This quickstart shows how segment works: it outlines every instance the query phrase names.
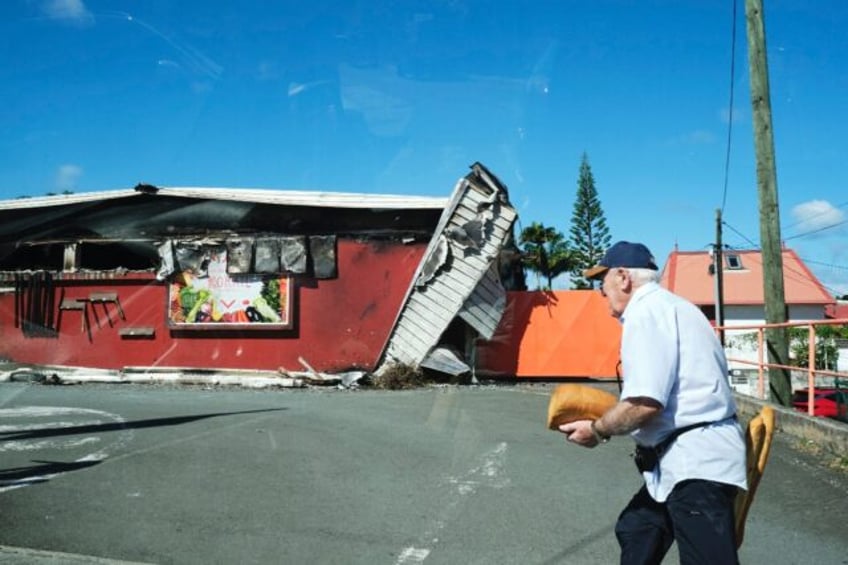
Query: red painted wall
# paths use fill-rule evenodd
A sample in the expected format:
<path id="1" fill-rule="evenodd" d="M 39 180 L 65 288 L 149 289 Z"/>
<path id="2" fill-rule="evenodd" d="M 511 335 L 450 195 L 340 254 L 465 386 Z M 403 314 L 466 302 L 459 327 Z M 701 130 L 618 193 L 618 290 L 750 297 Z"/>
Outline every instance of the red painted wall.
<path id="1" fill-rule="evenodd" d="M 80 311 L 64 311 L 57 337 L 27 337 L 14 324 L 14 292 L 0 293 L 0 356 L 17 362 L 119 369 L 130 366 L 225 368 L 304 371 L 297 357 L 303 357 L 315 370 L 331 372 L 357 368 L 373 371 L 427 243 L 408 244 L 339 239 L 337 249 L 338 278 L 328 280 L 296 277 L 293 282 L 294 326 L 289 330 L 171 330 L 166 323 L 167 284 L 148 276 L 131 275 L 109 279 L 56 281 L 57 287 L 65 287 L 65 298 L 86 297 L 92 291 L 117 292 L 127 320 L 119 319 L 114 305 L 89 305 L 92 339 L 81 330 Z M 119 328 L 152 326 L 156 332 L 152 338 L 129 338 L 118 335 Z M 100 321 L 99 328 L 91 308 L 95 308 Z M 56 288 L 57 307 L 60 290 Z"/>

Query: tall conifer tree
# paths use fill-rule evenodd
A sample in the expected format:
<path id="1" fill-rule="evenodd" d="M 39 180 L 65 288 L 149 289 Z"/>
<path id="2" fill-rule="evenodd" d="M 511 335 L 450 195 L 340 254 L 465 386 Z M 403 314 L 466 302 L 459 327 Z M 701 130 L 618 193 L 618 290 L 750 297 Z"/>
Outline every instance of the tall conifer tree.
<path id="1" fill-rule="evenodd" d="M 574 268 L 572 272 L 572 282 L 577 289 L 594 288 L 595 284 L 582 276 L 582 271 L 595 265 L 603 256 L 606 250 L 610 245 L 611 239 L 586 153 L 584 153 L 580 167 L 576 198 L 573 211 L 570 230 L 570 247 L 574 255 Z"/>

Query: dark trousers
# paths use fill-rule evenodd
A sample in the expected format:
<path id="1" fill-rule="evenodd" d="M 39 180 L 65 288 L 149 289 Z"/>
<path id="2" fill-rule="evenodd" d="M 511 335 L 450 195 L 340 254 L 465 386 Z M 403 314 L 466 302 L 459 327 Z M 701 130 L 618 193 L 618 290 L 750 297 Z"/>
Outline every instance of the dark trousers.
<path id="1" fill-rule="evenodd" d="M 734 486 L 706 480 L 688 480 L 677 484 L 664 504 L 653 500 L 643 485 L 620 515 L 615 530 L 621 549 L 621 565 L 655 565 L 661 563 L 672 543 L 677 540 L 681 565 L 705 564 L 712 565 L 738 565 L 736 546 L 733 502 L 738 488 Z"/>

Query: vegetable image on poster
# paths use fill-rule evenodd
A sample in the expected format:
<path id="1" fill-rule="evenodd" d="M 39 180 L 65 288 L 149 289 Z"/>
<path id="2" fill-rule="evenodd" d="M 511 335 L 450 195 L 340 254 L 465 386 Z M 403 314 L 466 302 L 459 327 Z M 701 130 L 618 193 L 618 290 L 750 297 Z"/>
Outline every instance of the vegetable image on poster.
<path id="1" fill-rule="evenodd" d="M 232 275 L 227 272 L 227 257 L 225 248 L 217 248 L 208 255 L 208 266 L 204 276 L 199 276 L 190 270 L 181 272 L 170 285 L 168 321 L 171 327 L 198 329 L 225 329 L 229 327 L 264 329 L 291 328 L 290 278 L 283 276 L 253 275 Z"/>

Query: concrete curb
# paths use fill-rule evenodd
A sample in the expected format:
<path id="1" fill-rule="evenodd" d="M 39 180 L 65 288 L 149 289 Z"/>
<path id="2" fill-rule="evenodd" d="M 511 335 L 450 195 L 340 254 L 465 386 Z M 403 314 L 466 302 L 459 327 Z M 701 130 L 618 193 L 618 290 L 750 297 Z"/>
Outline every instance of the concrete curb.
<path id="1" fill-rule="evenodd" d="M 224 374 L 220 375 L 198 376 L 169 373 L 162 374 L 138 374 L 114 376 L 91 376 L 79 375 L 59 376 L 60 384 L 109 383 L 144 384 L 204 385 L 212 386 L 239 386 L 247 388 L 297 388 L 305 386 L 303 380 L 283 377 L 250 377 Z"/>
<path id="2" fill-rule="evenodd" d="M 202 374 L 195 374 L 176 371 L 124 372 L 90 369 L 92 370 L 80 369 L 68 370 L 64 368 L 30 367 L 0 372 L 0 382 L 19 381 L 27 381 L 58 385 L 95 384 L 165 384 L 195 386 L 236 386 L 259 389 L 274 388 L 300 388 L 306 386 L 305 379 L 272 375 L 261 375 L 240 373 L 234 374 L 225 372 Z"/>
<path id="3" fill-rule="evenodd" d="M 799 411 L 780 406 L 745 395 L 734 394 L 741 422 L 746 422 L 760 411 L 764 405 L 769 405 L 775 410 L 776 420 L 776 429 L 793 438 L 805 442 L 811 442 L 837 456 L 844 457 L 848 452 L 848 424 L 827 418 L 813 417 Z"/>

